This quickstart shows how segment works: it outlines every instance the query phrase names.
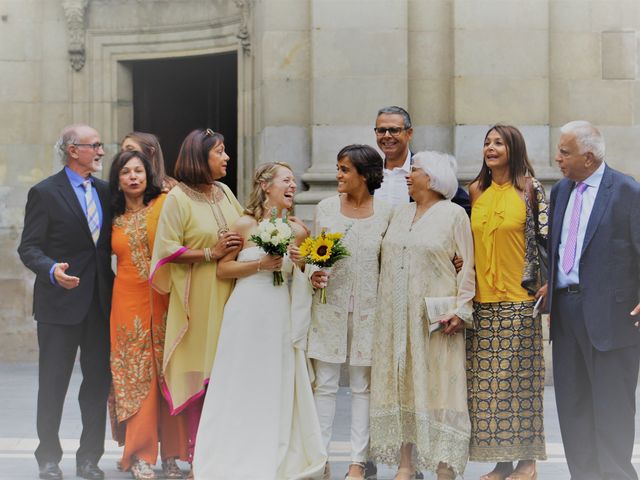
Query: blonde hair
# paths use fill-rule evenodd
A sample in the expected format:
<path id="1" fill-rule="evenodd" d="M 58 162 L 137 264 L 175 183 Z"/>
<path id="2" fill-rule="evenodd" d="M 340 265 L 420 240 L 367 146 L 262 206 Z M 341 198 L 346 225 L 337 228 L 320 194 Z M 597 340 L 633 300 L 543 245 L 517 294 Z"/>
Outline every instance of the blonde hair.
<path id="1" fill-rule="evenodd" d="M 252 188 L 248 203 L 245 208 L 244 213 L 251 216 L 259 221 L 263 218 L 266 210 L 266 203 L 267 199 L 266 190 L 263 185 L 270 185 L 277 172 L 280 167 L 288 168 L 293 173 L 293 169 L 287 163 L 281 162 L 270 162 L 259 166 L 254 173 Z"/>

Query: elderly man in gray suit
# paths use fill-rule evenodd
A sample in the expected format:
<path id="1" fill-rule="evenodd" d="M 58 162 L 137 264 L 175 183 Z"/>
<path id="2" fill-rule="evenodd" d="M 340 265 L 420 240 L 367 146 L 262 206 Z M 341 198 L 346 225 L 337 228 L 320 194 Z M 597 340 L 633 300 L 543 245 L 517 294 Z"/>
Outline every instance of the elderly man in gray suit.
<path id="1" fill-rule="evenodd" d="M 551 313 L 551 338 L 553 343 L 554 382 L 561 431 L 569 469 L 573 480 L 638 479 L 631 461 L 634 439 L 635 393 L 640 359 L 640 334 L 638 327 L 640 272 L 640 185 L 633 179 L 609 167 L 604 161 L 605 145 L 603 137 L 593 125 L 584 121 L 574 121 L 562 126 L 556 160 L 565 178 L 553 187 L 550 198 L 549 245 L 550 262 L 547 305 Z"/>

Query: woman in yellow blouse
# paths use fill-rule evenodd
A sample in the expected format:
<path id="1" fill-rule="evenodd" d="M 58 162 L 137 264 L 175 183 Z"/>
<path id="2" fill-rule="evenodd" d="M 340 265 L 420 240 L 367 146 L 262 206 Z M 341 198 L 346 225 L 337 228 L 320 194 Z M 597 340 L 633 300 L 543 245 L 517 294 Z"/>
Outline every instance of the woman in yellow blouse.
<path id="1" fill-rule="evenodd" d="M 541 320 L 538 315 L 534 316 L 535 297 L 541 280 L 537 243 L 545 241 L 547 230 L 546 203 L 542 186 L 533 178 L 534 172 L 528 159 L 524 139 L 519 130 L 511 126 L 496 125 L 489 130 L 485 138 L 481 171 L 469 188 L 472 205 L 471 225 L 473 230 L 476 271 L 476 293 L 474 301 L 474 329 L 468 337 L 467 358 L 469 405 L 471 422 L 470 461 L 498 462 L 493 471 L 483 476 L 480 480 L 528 480 L 537 478 L 535 462 L 546 458 L 543 419 L 544 366 Z M 516 459 L 518 463 L 514 471 L 513 463 Z"/>

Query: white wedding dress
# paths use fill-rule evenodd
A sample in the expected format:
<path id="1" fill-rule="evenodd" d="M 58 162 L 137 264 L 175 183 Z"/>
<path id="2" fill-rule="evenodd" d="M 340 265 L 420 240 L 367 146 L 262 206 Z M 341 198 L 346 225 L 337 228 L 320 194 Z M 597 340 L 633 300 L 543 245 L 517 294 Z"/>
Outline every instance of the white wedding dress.
<path id="1" fill-rule="evenodd" d="M 327 456 L 323 446 L 307 369 L 304 350 L 310 317 L 311 288 L 307 277 L 285 257 L 285 284 L 274 287 L 272 272 L 260 272 L 238 280 L 226 306 L 218 345 L 198 431 L 193 465 L 195 480 L 247 479 L 252 480 L 287 480 L 315 478 L 321 475 Z M 258 247 L 249 247 L 239 252 L 238 261 L 256 260 L 265 253 Z M 286 281 L 291 276 L 291 287 Z"/>

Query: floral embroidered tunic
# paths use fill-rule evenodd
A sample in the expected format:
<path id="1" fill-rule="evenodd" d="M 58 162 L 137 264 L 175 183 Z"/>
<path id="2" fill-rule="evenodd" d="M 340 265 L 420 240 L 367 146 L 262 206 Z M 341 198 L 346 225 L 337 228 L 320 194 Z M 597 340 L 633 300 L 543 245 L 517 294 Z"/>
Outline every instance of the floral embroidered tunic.
<path id="1" fill-rule="evenodd" d="M 110 326 L 111 330 L 111 360 L 112 378 L 118 422 L 122 422 L 135 414 L 152 387 L 151 383 L 154 376 L 152 370 L 161 371 L 164 336 L 164 312 L 166 311 L 167 297 L 151 290 L 148 280 L 151 249 L 155 236 L 156 227 L 165 196 L 161 195 L 142 210 L 132 213 L 127 212 L 115 218 L 112 229 L 112 249 L 117 258 L 117 274 L 114 281 Z M 154 316 L 154 311 L 159 314 Z"/>
<path id="2" fill-rule="evenodd" d="M 359 366 L 370 366 L 374 317 L 379 271 L 379 260 L 381 244 L 392 214 L 392 207 L 380 200 L 374 198 L 373 213 L 370 217 L 359 219 L 346 217 L 341 212 L 340 196 L 336 195 L 320 202 L 316 208 L 315 230 L 318 234 L 323 228 L 330 232 L 346 232 L 343 241 L 351 255 L 340 260 L 332 267 L 326 291 L 327 303 L 322 305 L 319 300 L 320 294 L 314 295 L 312 307 L 312 317 L 308 338 L 308 356 L 328 363 L 344 363 L 348 355 L 350 365 Z M 350 350 L 347 340 L 348 320 L 349 313 L 353 314 Z"/>

